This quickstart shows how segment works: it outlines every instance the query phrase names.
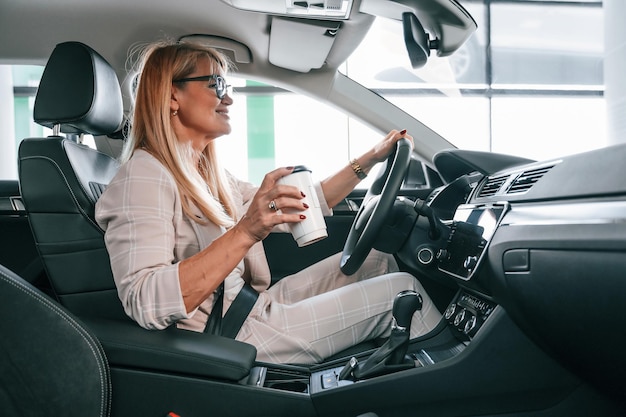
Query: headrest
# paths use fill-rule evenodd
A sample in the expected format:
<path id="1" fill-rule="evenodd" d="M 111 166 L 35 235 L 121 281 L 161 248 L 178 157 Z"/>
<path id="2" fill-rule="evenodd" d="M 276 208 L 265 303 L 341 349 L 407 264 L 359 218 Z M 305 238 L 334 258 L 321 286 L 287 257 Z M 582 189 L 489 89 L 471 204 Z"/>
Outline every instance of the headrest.
<path id="1" fill-rule="evenodd" d="M 37 93 L 34 106 L 34 122 L 50 128 L 56 125 L 61 125 L 61 133 L 82 133 L 101 135 L 116 131 L 121 126 L 123 115 L 123 105 L 120 86 L 114 70 L 104 58 L 88 46 L 78 42 L 66 42 L 57 45 L 53 51 L 44 70 Z"/>

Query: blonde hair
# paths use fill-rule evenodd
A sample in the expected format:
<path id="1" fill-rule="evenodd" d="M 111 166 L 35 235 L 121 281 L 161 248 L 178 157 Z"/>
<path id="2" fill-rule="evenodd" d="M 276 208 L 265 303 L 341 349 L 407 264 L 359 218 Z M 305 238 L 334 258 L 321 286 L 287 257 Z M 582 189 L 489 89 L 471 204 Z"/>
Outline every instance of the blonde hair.
<path id="1" fill-rule="evenodd" d="M 212 222 L 220 226 L 229 227 L 233 225 L 236 217 L 236 211 L 231 195 L 229 182 L 225 172 L 220 168 L 213 140 L 209 143 L 200 155 L 191 146 L 190 142 L 178 140 L 170 120 L 170 102 L 173 80 L 186 77 L 195 70 L 198 60 L 207 58 L 226 73 L 230 66 L 228 59 L 216 50 L 201 44 L 166 41 L 152 44 L 143 50 L 143 58 L 140 62 L 139 75 L 131 124 L 130 134 L 121 157 L 122 162 L 128 161 L 136 149 L 141 148 L 150 153 L 172 173 L 181 197 L 183 211 L 191 219 L 201 224 L 205 222 L 193 214 L 192 207 L 196 207 Z"/>

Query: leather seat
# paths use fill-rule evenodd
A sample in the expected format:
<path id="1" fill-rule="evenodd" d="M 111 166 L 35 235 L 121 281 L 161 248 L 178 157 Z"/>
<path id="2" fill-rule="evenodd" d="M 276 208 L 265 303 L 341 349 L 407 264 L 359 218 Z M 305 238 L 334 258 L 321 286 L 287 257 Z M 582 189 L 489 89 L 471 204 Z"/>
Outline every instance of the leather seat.
<path id="1" fill-rule="evenodd" d="M 63 306 L 79 316 L 94 316 L 127 319 L 117 295 L 101 228 L 94 221 L 95 203 L 106 186 L 118 170 L 118 162 L 111 157 L 79 143 L 74 139 L 82 134 L 103 135 L 117 131 L 122 126 L 123 108 L 121 92 L 116 74 L 106 60 L 88 46 L 78 42 L 66 42 L 57 45 L 51 55 L 43 73 L 34 106 L 34 121 L 53 130 L 53 135 L 45 138 L 29 138 L 22 141 L 19 148 L 19 178 L 22 197 L 37 247 L 55 295 Z"/>
<path id="2" fill-rule="evenodd" d="M 109 416 L 111 407 L 111 382 L 110 371 L 102 347 L 94 335 L 62 307 L 43 293 L 0 264 L 0 335 L 0 404 L 3 416 L 27 417 L 44 416 L 85 417 Z"/>

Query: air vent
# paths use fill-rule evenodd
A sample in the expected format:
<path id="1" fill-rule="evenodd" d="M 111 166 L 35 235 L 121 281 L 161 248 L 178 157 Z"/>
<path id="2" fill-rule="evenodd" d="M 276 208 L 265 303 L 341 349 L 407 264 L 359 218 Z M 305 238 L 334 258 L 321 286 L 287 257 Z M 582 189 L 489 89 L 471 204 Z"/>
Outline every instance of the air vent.
<path id="1" fill-rule="evenodd" d="M 518 194 L 527 192 L 539 179 L 551 169 L 554 167 L 552 166 L 548 166 L 522 172 L 511 184 L 507 190 L 505 194 Z"/>
<path id="2" fill-rule="evenodd" d="M 490 178 L 485 182 L 479 193 L 478 198 L 490 197 L 496 194 L 501 187 L 505 183 L 509 176 L 503 176 Z"/>

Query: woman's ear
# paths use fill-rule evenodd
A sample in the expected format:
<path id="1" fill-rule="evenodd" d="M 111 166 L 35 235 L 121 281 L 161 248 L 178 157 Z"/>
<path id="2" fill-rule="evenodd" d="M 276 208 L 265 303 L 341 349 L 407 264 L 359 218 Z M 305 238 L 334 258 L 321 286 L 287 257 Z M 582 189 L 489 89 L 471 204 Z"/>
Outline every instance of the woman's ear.
<path id="1" fill-rule="evenodd" d="M 179 91 L 181 91 L 174 85 L 172 85 L 171 93 L 170 106 L 170 110 L 173 112 L 178 111 L 178 110 L 180 106 L 177 99 Z"/>

